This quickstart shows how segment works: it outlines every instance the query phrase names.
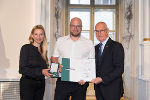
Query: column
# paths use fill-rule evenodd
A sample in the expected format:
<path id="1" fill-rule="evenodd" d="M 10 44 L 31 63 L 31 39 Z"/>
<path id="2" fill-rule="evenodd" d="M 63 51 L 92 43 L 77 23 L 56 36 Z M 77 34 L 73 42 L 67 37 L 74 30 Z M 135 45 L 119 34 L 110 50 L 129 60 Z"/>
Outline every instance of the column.
<path id="1" fill-rule="evenodd" d="M 141 26 L 140 24 L 139 28 L 144 28 L 142 29 L 143 31 L 143 36 L 142 51 L 142 61 L 141 76 L 144 77 L 149 77 L 150 79 L 150 71 L 149 73 L 150 69 L 150 16 L 149 18 L 150 14 L 150 1 L 148 0 L 140 0 L 140 1 L 139 5 L 141 6 L 139 10 L 140 10 L 139 17 L 141 21 Z"/>
<path id="2" fill-rule="evenodd" d="M 143 2 L 143 15 L 144 19 L 143 17 L 144 27 L 145 25 L 144 30 L 144 41 L 150 41 L 150 1 L 148 0 L 142 0 Z"/>
<path id="3" fill-rule="evenodd" d="M 139 34 L 140 34 L 139 38 L 142 37 L 141 40 L 141 44 L 142 42 L 141 47 L 141 73 L 138 75 L 140 76 L 139 79 L 139 87 L 138 91 L 139 97 L 138 95 L 138 100 L 150 100 L 150 94 L 149 96 L 150 90 L 150 16 L 149 18 L 150 14 L 150 0 L 139 0 Z"/>

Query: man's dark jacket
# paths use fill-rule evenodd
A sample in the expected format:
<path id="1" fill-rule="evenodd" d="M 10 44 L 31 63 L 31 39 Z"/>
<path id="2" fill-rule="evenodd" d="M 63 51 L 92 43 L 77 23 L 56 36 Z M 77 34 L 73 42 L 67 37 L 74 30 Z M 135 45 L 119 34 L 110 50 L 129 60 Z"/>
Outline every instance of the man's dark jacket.
<path id="1" fill-rule="evenodd" d="M 123 94 L 123 84 L 122 75 L 124 71 L 124 50 L 122 44 L 118 42 L 114 41 L 110 38 L 109 38 L 103 50 L 103 52 L 100 60 L 98 64 L 98 60 L 99 44 L 95 46 L 95 51 L 96 67 L 96 76 L 102 78 L 103 82 L 96 85 L 94 85 L 95 91 L 100 89 L 103 96 L 105 97 L 109 97 L 110 100 L 113 100 L 110 98 L 114 98 L 114 96 L 120 96 L 120 98 Z"/>

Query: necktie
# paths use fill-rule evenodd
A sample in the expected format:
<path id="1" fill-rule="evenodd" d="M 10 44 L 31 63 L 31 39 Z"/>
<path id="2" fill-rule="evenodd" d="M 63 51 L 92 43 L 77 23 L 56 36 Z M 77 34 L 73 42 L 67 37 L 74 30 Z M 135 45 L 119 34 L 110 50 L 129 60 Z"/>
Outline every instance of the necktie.
<path id="1" fill-rule="evenodd" d="M 100 43 L 99 46 L 98 58 L 98 62 L 99 64 L 102 53 L 102 45 L 104 44 Z"/>

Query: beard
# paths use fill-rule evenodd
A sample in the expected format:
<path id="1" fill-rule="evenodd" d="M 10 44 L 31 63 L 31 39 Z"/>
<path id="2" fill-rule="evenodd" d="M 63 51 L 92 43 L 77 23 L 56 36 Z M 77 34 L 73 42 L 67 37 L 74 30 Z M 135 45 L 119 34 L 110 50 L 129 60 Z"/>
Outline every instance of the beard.
<path id="1" fill-rule="evenodd" d="M 71 31 L 70 34 L 74 37 L 79 37 L 81 34 L 81 32 L 77 34 L 73 34 Z"/>

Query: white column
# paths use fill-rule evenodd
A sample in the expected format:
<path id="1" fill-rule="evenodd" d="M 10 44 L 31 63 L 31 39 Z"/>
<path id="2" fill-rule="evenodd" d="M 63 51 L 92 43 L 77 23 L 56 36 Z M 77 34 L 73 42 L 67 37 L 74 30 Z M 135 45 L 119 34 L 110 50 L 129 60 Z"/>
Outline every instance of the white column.
<path id="1" fill-rule="evenodd" d="M 142 15 L 144 18 L 143 17 L 144 27 L 143 33 L 144 31 L 144 36 L 145 42 L 147 39 L 150 40 L 150 0 L 142 0 L 143 2 L 143 15 Z"/>
<path id="2" fill-rule="evenodd" d="M 141 75 L 143 77 L 150 77 L 150 72 L 149 74 L 150 68 L 150 16 L 149 18 L 150 14 L 150 0 L 140 0 L 139 6 L 140 4 L 140 10 L 139 17 L 141 24 L 140 22 L 139 28 L 142 28 L 140 32 L 141 32 L 142 35 L 143 33 L 143 37 L 142 41 L 143 39 L 142 46 L 142 60 Z"/>
<path id="3" fill-rule="evenodd" d="M 141 71 L 139 77 L 140 75 L 139 80 L 139 87 L 138 91 L 139 90 L 138 94 L 139 94 L 138 100 L 150 100 L 150 16 L 149 18 L 150 14 L 150 0 L 138 0 L 140 1 L 139 4 L 139 33 L 140 33 L 139 37 L 141 41 Z"/>
<path id="4" fill-rule="evenodd" d="M 149 41 L 145 41 L 142 45 L 142 56 L 141 60 L 142 60 L 141 72 L 141 76 L 146 78 L 150 77 L 150 42 Z"/>

